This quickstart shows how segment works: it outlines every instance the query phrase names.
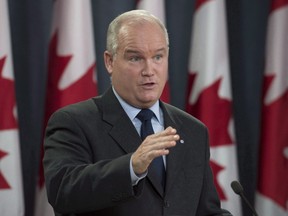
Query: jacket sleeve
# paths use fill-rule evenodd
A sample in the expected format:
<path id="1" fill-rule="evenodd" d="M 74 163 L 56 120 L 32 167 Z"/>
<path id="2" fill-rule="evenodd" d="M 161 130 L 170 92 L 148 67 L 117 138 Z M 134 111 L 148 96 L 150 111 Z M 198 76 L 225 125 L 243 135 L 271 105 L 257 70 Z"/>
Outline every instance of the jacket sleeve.
<path id="1" fill-rule="evenodd" d="M 131 154 L 127 154 L 114 158 L 107 158 L 94 162 L 91 146 L 85 134 L 85 130 L 80 126 L 72 115 L 64 111 L 58 111 L 52 115 L 48 123 L 44 143 L 44 157 L 43 161 L 45 178 L 45 182 L 47 190 L 48 200 L 56 212 L 63 213 L 77 213 L 94 211 L 112 206 L 131 199 L 135 196 L 135 188 L 132 187 L 129 166 Z M 99 142 L 101 141 L 101 137 L 99 137 Z M 136 189 L 140 191 L 141 187 Z"/>

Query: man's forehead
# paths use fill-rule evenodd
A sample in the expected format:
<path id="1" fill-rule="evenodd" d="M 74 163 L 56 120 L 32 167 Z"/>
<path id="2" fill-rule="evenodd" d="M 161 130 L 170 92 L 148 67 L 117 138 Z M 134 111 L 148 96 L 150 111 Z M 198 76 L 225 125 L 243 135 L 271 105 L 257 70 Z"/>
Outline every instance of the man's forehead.
<path id="1" fill-rule="evenodd" d="M 151 22 L 147 22 L 141 23 L 143 22 L 137 23 L 135 22 L 130 24 L 126 23 L 121 26 L 118 32 L 118 39 L 123 38 L 129 37 L 133 37 L 137 35 L 139 36 L 146 37 L 150 37 L 152 32 L 158 36 L 160 39 L 160 37 L 164 37 L 165 39 L 165 33 L 158 23 Z"/>

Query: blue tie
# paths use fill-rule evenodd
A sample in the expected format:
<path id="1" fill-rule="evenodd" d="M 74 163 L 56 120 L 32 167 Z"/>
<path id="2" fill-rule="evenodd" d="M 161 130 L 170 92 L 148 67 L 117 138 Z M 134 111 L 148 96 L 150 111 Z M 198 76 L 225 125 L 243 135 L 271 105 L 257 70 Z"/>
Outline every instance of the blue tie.
<path id="1" fill-rule="evenodd" d="M 140 134 L 141 134 L 142 141 L 143 140 L 149 135 L 152 134 L 154 134 L 154 131 L 152 125 L 151 120 L 154 114 L 150 109 L 142 109 L 138 114 L 136 117 L 142 122 Z M 158 157 L 154 159 L 150 165 L 149 170 L 155 177 L 156 175 L 158 179 L 161 183 L 164 189 L 165 185 L 165 169 L 162 157 Z"/>

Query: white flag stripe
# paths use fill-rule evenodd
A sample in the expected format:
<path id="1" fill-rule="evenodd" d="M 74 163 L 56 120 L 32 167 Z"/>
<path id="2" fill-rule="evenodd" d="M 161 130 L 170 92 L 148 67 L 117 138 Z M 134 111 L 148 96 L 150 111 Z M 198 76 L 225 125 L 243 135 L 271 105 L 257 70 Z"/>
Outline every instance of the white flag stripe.
<path id="1" fill-rule="evenodd" d="M 225 22 L 222 22 L 226 20 L 223 0 L 212 0 L 206 3 L 195 12 L 193 28 L 192 43 L 190 53 L 190 59 L 189 70 L 197 73 L 197 79 L 192 92 L 190 100 L 191 103 L 195 103 L 202 89 L 210 85 L 221 76 L 223 77 L 219 91 L 219 95 L 224 98 L 231 98 L 229 66 L 229 62 L 227 42 L 227 32 Z"/>
<path id="2" fill-rule="evenodd" d="M 6 154 L 4 157 L 0 158 L 0 174 L 5 180 L 9 184 L 9 188 L 0 188 L 0 216 L 24 216 L 24 201 L 22 179 L 21 159 L 20 152 L 19 131 L 16 124 L 14 129 L 4 128 L 0 130 L 0 151 Z M 1 34 L 0 41 L 0 59 L 4 60 L 5 59 L 2 71 L 0 71 L 0 79 L 8 79 L 12 81 L 14 80 L 14 76 L 11 44 L 10 29 L 8 9 L 8 5 L 6 0 L 2 0 L 0 3 L 0 30 Z M 15 106 L 12 110 L 8 110 L 10 113 L 0 113 L 1 119 L 6 118 L 9 114 L 17 118 L 17 110 Z M 16 102 L 15 94 L 7 94 L 7 97 L 11 96 L 14 98 L 1 98 L 5 100 L 0 102 L 1 106 L 7 106 L 7 101 L 12 101 Z M 7 89 L 0 88 L 0 92 Z M 7 111 L 5 107 L 0 110 Z M 15 89 L 15 85 L 10 87 Z"/>
<path id="3" fill-rule="evenodd" d="M 256 193 L 256 208 L 258 215 L 265 216 L 287 216 L 288 214 L 288 212 L 271 199 L 259 193 Z M 288 203 L 287 204 L 288 206 Z"/>
<path id="4" fill-rule="evenodd" d="M 165 4 L 164 0 L 140 0 L 138 3 L 137 8 L 140 9 L 144 9 L 150 12 L 161 20 L 164 24 L 166 23 L 165 18 Z"/>
<path id="5" fill-rule="evenodd" d="M 14 79 L 13 68 L 12 60 L 11 43 L 10 28 L 9 23 L 8 6 L 6 0 L 1 0 L 0 3 L 0 30 L 1 34 L 0 41 L 0 59 L 7 55 L 2 74 L 4 78 L 9 78 L 12 80 Z"/>
<path id="6" fill-rule="evenodd" d="M 22 173 L 20 161 L 19 137 L 18 129 L 11 129 L 9 130 L 0 131 L 0 150 L 4 151 L 9 154 L 3 158 L 0 163 L 0 169 L 4 177 L 9 184 L 10 189 L 0 189 L 0 210 L 1 216 L 24 216 L 24 202 L 22 182 Z"/>
<path id="7" fill-rule="evenodd" d="M 218 164 L 226 168 L 218 174 L 220 175 L 217 177 L 217 181 L 218 181 L 226 196 L 227 200 L 221 200 L 221 203 L 223 208 L 228 210 L 234 215 L 241 215 L 240 205 L 240 201 L 238 195 L 237 197 L 233 191 L 232 191 L 230 186 L 231 182 L 238 178 L 238 174 L 237 159 L 236 154 L 237 156 L 237 150 L 235 146 L 236 145 L 231 145 L 227 146 L 211 148 L 211 161 L 215 161 Z"/>
<path id="8" fill-rule="evenodd" d="M 48 202 L 47 196 L 46 187 L 41 188 L 37 187 L 36 186 L 36 191 L 35 208 L 35 216 L 54 216 L 54 212 L 52 207 L 51 206 Z"/>
<path id="9" fill-rule="evenodd" d="M 268 23 L 269 29 L 267 37 L 267 41 L 266 64 L 265 75 L 277 73 L 281 76 L 275 76 L 275 80 L 269 89 L 265 98 L 265 104 L 269 104 L 283 94 L 286 89 L 287 91 L 288 83 L 288 76 L 282 76 L 286 73 L 287 74 L 288 63 L 287 59 L 288 53 L 288 40 L 287 35 L 288 35 L 287 31 L 288 27 L 288 6 L 280 8 L 276 12 L 271 14 Z"/>
<path id="10" fill-rule="evenodd" d="M 92 13 L 90 4 L 90 0 L 60 0 L 54 2 L 54 16 L 52 29 L 53 35 L 58 30 L 58 42 L 57 53 L 62 56 L 70 55 L 73 54 L 72 60 L 67 66 L 66 70 L 61 79 L 59 88 L 63 90 L 80 78 L 95 62 L 94 39 L 93 34 Z"/>
<path id="11" fill-rule="evenodd" d="M 219 98 L 228 100 L 232 102 L 231 80 L 230 79 L 228 47 L 225 4 L 225 0 L 211 0 L 202 4 L 194 13 L 193 26 L 193 32 L 191 44 L 189 68 L 189 72 L 196 75 L 188 100 L 188 103 L 193 106 L 197 101 L 201 93 L 221 78 L 221 82 L 217 94 Z M 230 211 L 234 215 L 241 215 L 241 205 L 239 197 L 234 194 L 230 187 L 230 184 L 233 180 L 238 179 L 237 150 L 235 143 L 234 121 L 232 116 L 227 127 L 222 130 L 227 130 L 232 140 L 232 143 L 223 143 L 219 146 L 211 146 L 211 161 L 224 168 L 215 177 L 224 194 L 225 194 L 226 200 L 222 199 L 221 202 L 222 206 Z M 202 106 L 210 106 L 205 104 Z"/>

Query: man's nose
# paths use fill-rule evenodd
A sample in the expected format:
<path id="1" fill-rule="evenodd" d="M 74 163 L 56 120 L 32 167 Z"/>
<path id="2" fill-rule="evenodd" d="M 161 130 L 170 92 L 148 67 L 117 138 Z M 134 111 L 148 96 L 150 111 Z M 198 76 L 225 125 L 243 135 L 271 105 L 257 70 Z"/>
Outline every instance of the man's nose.
<path id="1" fill-rule="evenodd" d="M 150 76 L 154 75 L 154 70 L 153 61 L 151 60 L 146 60 L 145 63 L 144 67 L 142 71 L 142 75 L 145 76 Z"/>

